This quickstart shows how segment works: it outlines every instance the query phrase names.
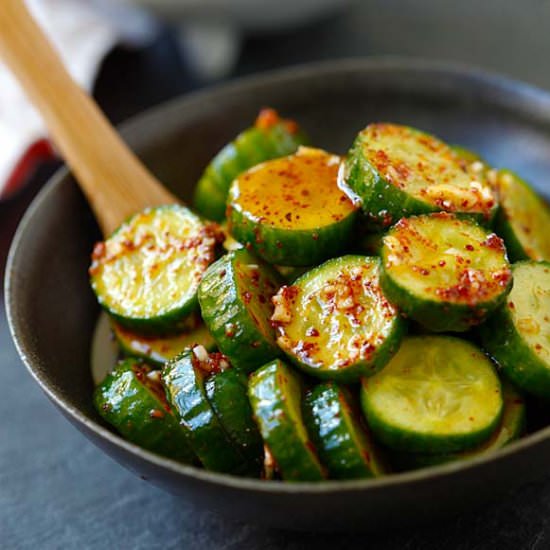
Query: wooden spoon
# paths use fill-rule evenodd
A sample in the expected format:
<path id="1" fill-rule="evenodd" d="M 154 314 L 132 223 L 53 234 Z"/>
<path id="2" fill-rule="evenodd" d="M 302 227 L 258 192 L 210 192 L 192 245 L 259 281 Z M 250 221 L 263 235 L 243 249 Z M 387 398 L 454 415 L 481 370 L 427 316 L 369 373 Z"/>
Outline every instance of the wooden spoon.
<path id="1" fill-rule="evenodd" d="M 128 148 L 92 99 L 73 80 L 64 67 L 60 58 L 21 0 L 0 0 L 0 54 L 18 79 L 31 100 L 41 113 L 55 143 L 75 175 L 93 210 L 104 235 L 108 236 L 129 216 L 145 208 L 178 202 L 177 198 L 165 189 Z"/>

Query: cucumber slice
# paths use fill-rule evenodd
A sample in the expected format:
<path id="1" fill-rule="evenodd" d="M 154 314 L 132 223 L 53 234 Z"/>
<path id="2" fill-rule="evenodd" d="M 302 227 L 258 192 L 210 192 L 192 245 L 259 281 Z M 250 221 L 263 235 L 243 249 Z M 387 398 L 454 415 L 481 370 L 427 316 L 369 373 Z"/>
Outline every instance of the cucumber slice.
<path id="1" fill-rule="evenodd" d="M 301 407 L 302 399 L 302 383 L 299 376 L 279 359 L 265 365 L 250 376 L 249 385 L 249 396 L 255 419 L 265 443 L 277 465 L 283 479 L 289 481 L 320 481 L 326 478 L 325 471 L 318 458 L 303 422 Z"/>
<path id="2" fill-rule="evenodd" d="M 222 370 L 225 366 L 219 354 L 208 355 L 205 349 L 199 346 L 191 350 L 185 351 L 178 357 L 166 364 L 162 372 L 162 382 L 165 388 L 167 398 L 179 417 L 181 423 L 187 430 L 189 443 L 206 469 L 221 472 L 237 474 L 246 474 L 250 472 L 250 466 L 226 432 L 207 398 L 205 386 L 206 379 L 213 374 Z"/>
<path id="3" fill-rule="evenodd" d="M 352 239 L 357 209 L 337 185 L 337 175 L 340 158 L 318 149 L 301 147 L 296 154 L 261 164 L 244 173 L 234 180 L 231 186 L 228 199 L 228 216 L 229 228 L 233 236 L 270 263 L 291 266 L 308 266 L 316 264 L 342 251 Z"/>
<path id="4" fill-rule="evenodd" d="M 187 435 L 185 427 L 181 426 L 165 398 L 158 371 L 152 371 L 150 367 L 137 360 L 128 359 L 119 363 L 113 372 L 106 377 L 100 385 L 96 387 L 93 398 L 95 407 L 102 418 L 117 429 L 124 438 L 146 449 L 185 463 L 191 463 L 196 459 L 187 442 Z"/>
<path id="5" fill-rule="evenodd" d="M 252 255 L 245 249 L 239 249 L 227 254 L 214 263 L 205 274 L 199 288 L 199 300 L 203 319 L 217 343 L 220 350 L 227 356 L 236 368 L 249 372 L 271 359 L 281 355 L 276 343 L 274 330 L 269 322 L 273 311 L 271 300 L 282 282 L 278 274 L 269 266 Z"/>
<path id="6" fill-rule="evenodd" d="M 176 332 L 185 326 L 185 319 L 197 306 L 197 289 L 203 273 L 215 257 L 215 248 L 220 234 L 214 224 L 206 225 L 188 209 L 182 206 L 171 205 L 142 211 L 124 223 L 109 239 L 96 245 L 92 257 L 92 264 L 90 268 L 91 284 L 101 306 L 121 325 L 142 333 L 155 333 Z"/>
<path id="7" fill-rule="evenodd" d="M 208 166 L 198 183 L 195 192 L 193 204 L 197 211 L 207 218 L 218 221 L 223 220 L 225 216 L 227 192 L 233 179 L 246 170 L 262 162 L 293 153 L 306 139 L 293 121 L 280 119 L 275 110 L 265 109 L 259 113 L 255 126 L 238 135 L 236 139 L 224 147 L 214 158 Z"/>
<path id="8" fill-rule="evenodd" d="M 246 375 L 233 368 L 228 369 L 213 375 L 207 380 L 205 386 L 207 398 L 222 424 L 226 432 L 255 472 L 259 476 L 263 466 L 263 441 L 256 425 L 252 417 L 252 409 L 248 397 L 248 383 Z"/>
<path id="9" fill-rule="evenodd" d="M 503 405 L 500 382 L 491 361 L 471 343 L 450 336 L 418 336 L 405 339 L 399 351 L 384 369 L 373 377 L 363 379 L 361 392 L 362 404 L 369 426 L 376 437 L 391 449 L 412 452 L 441 453 L 460 451 L 475 447 L 489 438 L 500 422 Z"/>
<path id="10" fill-rule="evenodd" d="M 502 392 L 504 405 L 502 418 L 499 426 L 487 441 L 471 450 L 458 453 L 436 454 L 410 453 L 397 452 L 391 453 L 392 464 L 399 470 L 407 470 L 428 467 L 459 460 L 466 460 L 497 451 L 521 437 L 524 432 L 526 423 L 526 410 L 524 398 L 513 386 L 510 382 L 502 379 Z"/>
<path id="11" fill-rule="evenodd" d="M 303 275 L 291 286 L 284 286 L 273 299 L 276 306 L 272 319 L 277 329 L 279 346 L 295 364 L 313 376 L 343 381 L 355 381 L 361 376 L 372 375 L 385 365 L 398 348 L 404 329 L 404 323 L 397 311 L 385 298 L 379 286 L 380 259 L 350 255 L 328 261 Z"/>
<path id="12" fill-rule="evenodd" d="M 305 400 L 304 413 L 307 428 L 318 450 L 322 461 L 327 467 L 331 478 L 338 479 L 355 479 L 379 476 L 386 472 L 386 468 L 378 450 L 372 440 L 362 421 L 360 413 L 355 404 L 350 393 L 343 387 L 333 382 L 328 382 L 314 387 L 308 394 Z"/>
<path id="13" fill-rule="evenodd" d="M 186 349 L 198 345 L 202 345 L 209 351 L 214 351 L 216 347 L 215 341 L 198 315 L 191 315 L 191 322 L 186 329 L 186 331 L 174 336 L 163 337 L 142 335 L 129 330 L 115 322 L 111 323 L 113 333 L 124 356 L 141 358 L 152 366 L 160 368 L 169 360 L 178 355 Z"/>
<path id="14" fill-rule="evenodd" d="M 500 207 L 495 222 L 495 228 L 498 234 L 502 236 L 506 244 L 508 252 L 512 261 L 529 260 L 550 261 L 550 208 L 525 181 L 509 170 L 500 170 L 494 173 L 494 185 L 500 201 Z"/>
<path id="15" fill-rule="evenodd" d="M 383 240 L 382 258 L 383 270 L 381 285 L 388 299 L 401 309 L 403 313 L 434 332 L 465 331 L 481 322 L 504 301 L 512 286 L 512 275 L 505 248 L 501 239 L 470 220 L 461 220 L 450 214 L 440 213 L 403 219 L 391 229 Z"/>
<path id="16" fill-rule="evenodd" d="M 340 184 L 361 206 L 371 222 L 378 226 L 387 227 L 406 216 L 441 211 L 453 212 L 471 216 L 484 223 L 491 220 L 496 210 L 497 202 L 489 184 L 481 173 L 479 178 L 474 178 L 465 165 L 447 144 L 430 135 L 409 127 L 394 124 L 376 123 L 368 126 L 357 136 L 341 173 Z"/>
<path id="17" fill-rule="evenodd" d="M 500 364 L 504 372 L 515 385 L 526 392 L 545 398 L 550 398 L 550 263 L 526 261 L 515 264 L 513 268 L 514 278 L 514 286 L 506 304 L 499 309 L 480 330 L 483 346 Z"/>

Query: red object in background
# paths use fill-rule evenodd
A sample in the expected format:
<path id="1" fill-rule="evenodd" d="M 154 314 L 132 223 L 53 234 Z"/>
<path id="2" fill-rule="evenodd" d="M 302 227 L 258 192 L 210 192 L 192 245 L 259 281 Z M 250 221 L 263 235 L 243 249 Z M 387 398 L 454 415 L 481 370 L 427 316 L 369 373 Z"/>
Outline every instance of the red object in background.
<path id="1" fill-rule="evenodd" d="M 22 187 L 32 176 L 38 167 L 42 162 L 54 159 L 56 154 L 49 140 L 45 139 L 41 139 L 29 147 L 16 165 L 4 187 L 0 193 L 0 200 L 5 199 L 12 195 Z"/>

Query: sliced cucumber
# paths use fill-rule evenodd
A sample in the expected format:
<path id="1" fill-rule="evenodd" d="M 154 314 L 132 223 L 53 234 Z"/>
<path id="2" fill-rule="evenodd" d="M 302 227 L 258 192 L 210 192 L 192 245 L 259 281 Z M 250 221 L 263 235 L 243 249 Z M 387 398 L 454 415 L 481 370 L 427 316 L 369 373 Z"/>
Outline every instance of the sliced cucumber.
<path id="1" fill-rule="evenodd" d="M 500 422 L 503 405 L 500 382 L 491 361 L 470 342 L 447 336 L 418 336 L 405 339 L 399 351 L 384 369 L 373 377 L 363 379 L 361 394 L 363 407 L 369 426 L 377 438 L 391 449 L 412 452 L 443 453 L 461 451 L 475 447 L 489 438 Z"/>
<path id="2" fill-rule="evenodd" d="M 264 456 L 263 447 L 263 441 L 256 425 L 252 417 L 252 411 L 248 396 L 248 383 L 246 375 L 233 368 L 228 369 L 210 376 L 205 385 L 207 397 L 227 433 L 249 463 L 251 470 L 255 470 L 258 477 L 262 469 Z"/>
<path id="3" fill-rule="evenodd" d="M 355 381 L 361 376 L 372 375 L 384 366 L 398 348 L 404 329 L 404 323 L 397 311 L 385 298 L 379 286 L 380 259 L 361 256 L 346 256 L 328 261 L 298 278 L 292 286 L 282 288 L 273 300 L 276 306 L 272 320 L 277 328 L 279 346 L 296 365 L 314 376 L 342 381 Z"/>
<path id="4" fill-rule="evenodd" d="M 283 479 L 289 481 L 322 481 L 326 475 L 304 425 L 302 415 L 302 385 L 300 377 L 280 360 L 275 360 L 261 368 L 251 375 L 249 382 L 249 396 L 256 421 L 264 441 L 275 461 Z"/>
<path id="5" fill-rule="evenodd" d="M 266 109 L 261 112 L 256 121 L 255 126 L 238 135 L 235 140 L 224 147 L 214 158 L 208 166 L 197 185 L 194 197 L 194 205 L 198 212 L 209 219 L 220 221 L 225 218 L 227 192 L 233 179 L 246 170 L 262 162 L 293 153 L 299 145 L 305 143 L 306 139 L 293 121 L 280 119 L 276 112 L 271 109 Z"/>
<path id="6" fill-rule="evenodd" d="M 500 207 L 495 222 L 495 228 L 498 234 L 504 238 L 511 260 L 516 261 L 525 260 L 550 261 L 550 208 L 527 183 L 514 173 L 508 170 L 500 170 L 494 173 L 493 179 L 496 191 L 499 197 Z"/>
<path id="7" fill-rule="evenodd" d="M 471 216 L 484 223 L 491 220 L 496 210 L 497 203 L 490 186 L 480 172 L 480 177 L 474 178 L 465 164 L 450 147 L 435 137 L 412 128 L 394 124 L 378 123 L 367 126 L 356 138 L 341 174 L 341 186 L 362 205 L 363 210 L 372 222 L 379 226 L 387 227 L 405 216 L 441 211 L 453 212 Z"/>
<path id="8" fill-rule="evenodd" d="M 301 147 L 296 154 L 264 163 L 255 167 L 236 178 L 230 188 L 228 200 L 228 216 L 229 228 L 233 236 L 270 263 L 291 266 L 308 266 L 316 264 L 343 251 L 352 238 L 357 209 L 337 185 L 337 175 L 340 158 L 317 149 Z"/>
<path id="9" fill-rule="evenodd" d="M 192 315 L 190 324 L 186 327 L 186 331 L 174 336 L 163 337 L 159 336 L 145 336 L 129 330 L 115 322 L 111 323 L 113 333 L 119 345 L 122 352 L 125 356 L 141 358 L 152 366 L 161 368 L 169 360 L 180 354 L 183 350 L 198 345 L 202 345 L 209 351 L 213 351 L 216 347 L 215 341 L 202 321 L 199 315 Z"/>
<path id="10" fill-rule="evenodd" d="M 434 332 L 464 331 L 484 321 L 489 314 L 503 303 L 512 286 L 512 275 L 503 242 L 500 238 L 471 221 L 458 219 L 452 214 L 439 213 L 400 220 L 384 237 L 382 253 L 383 270 L 381 285 L 388 299 L 405 314 Z"/>
<path id="11" fill-rule="evenodd" d="M 422 468 L 459 460 L 466 460 L 497 451 L 521 437 L 525 429 L 526 419 L 526 411 L 525 402 L 522 396 L 509 381 L 502 380 L 502 392 L 504 404 L 502 418 L 500 424 L 487 441 L 468 451 L 458 453 L 436 454 L 412 453 L 396 452 L 390 454 L 392 463 L 398 470 L 405 470 Z"/>
<path id="12" fill-rule="evenodd" d="M 550 398 L 550 262 L 532 262 L 528 261 L 515 264 L 513 268 L 514 278 L 514 286 L 508 300 L 480 330 L 483 344 L 486 349 L 498 362 L 509 379 L 522 390 L 544 398 Z"/>
<path id="13" fill-rule="evenodd" d="M 380 476 L 386 472 L 385 464 L 362 421 L 360 413 L 354 402 L 350 393 L 343 387 L 332 382 L 328 382 L 316 386 L 308 394 L 305 401 L 304 412 L 307 427 L 319 452 L 320 458 L 327 467 L 331 478 L 338 479 L 354 479 Z"/>
<path id="14" fill-rule="evenodd" d="M 138 360 L 128 359 L 119 363 L 113 372 L 106 377 L 100 385 L 96 387 L 93 398 L 95 407 L 104 420 L 116 428 L 124 438 L 144 448 L 162 455 L 187 463 L 192 463 L 196 459 L 187 442 L 186 428 L 181 426 L 165 398 L 158 371 L 153 370 Z"/>
<path id="15" fill-rule="evenodd" d="M 233 365 L 237 368 L 249 372 L 281 354 L 275 340 L 275 334 L 270 322 L 273 309 L 271 298 L 276 293 L 282 282 L 279 276 L 271 267 L 255 257 L 245 249 L 239 249 L 227 254 L 214 263 L 205 274 L 199 288 L 199 300 L 203 319 L 217 343 L 220 350 L 229 357 Z"/>
<path id="16" fill-rule="evenodd" d="M 92 257 L 92 264 L 90 268 L 91 284 L 101 306 L 120 324 L 141 333 L 176 332 L 185 326 L 185 319 L 197 306 L 197 290 L 202 275 L 215 256 L 215 247 L 220 234 L 214 225 L 206 225 L 188 209 L 182 206 L 172 205 L 146 210 L 137 214 L 124 224 L 107 240 L 96 245 Z"/>
<path id="17" fill-rule="evenodd" d="M 207 398 L 205 384 L 207 377 L 224 369 L 217 356 L 208 356 L 207 351 L 199 346 L 193 350 L 184 351 L 181 355 L 166 364 L 162 372 L 162 380 L 168 400 L 178 415 L 181 423 L 187 430 L 189 443 L 206 469 L 221 472 L 237 474 L 245 474 L 250 473 L 250 466 L 240 451 L 226 432 Z"/>

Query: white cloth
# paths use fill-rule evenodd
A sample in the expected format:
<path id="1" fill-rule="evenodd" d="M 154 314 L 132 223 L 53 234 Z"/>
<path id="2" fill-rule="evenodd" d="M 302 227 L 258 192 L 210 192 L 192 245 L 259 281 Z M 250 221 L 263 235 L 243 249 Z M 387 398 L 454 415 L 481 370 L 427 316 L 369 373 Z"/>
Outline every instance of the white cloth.
<path id="1" fill-rule="evenodd" d="M 26 0 L 27 5 L 59 51 L 69 71 L 79 84 L 89 91 L 92 87 L 102 60 L 119 40 L 129 40 L 135 42 L 147 36 L 148 30 L 143 19 L 134 19 L 137 25 L 131 25 L 125 17 L 120 25 L 108 10 L 100 10 L 103 0 L 93 2 L 89 0 Z M 4 65 L 0 61 L 0 199 L 3 188 L 19 160 L 32 144 L 46 136 L 47 132 L 39 115 L 26 98 L 19 85 Z"/>

